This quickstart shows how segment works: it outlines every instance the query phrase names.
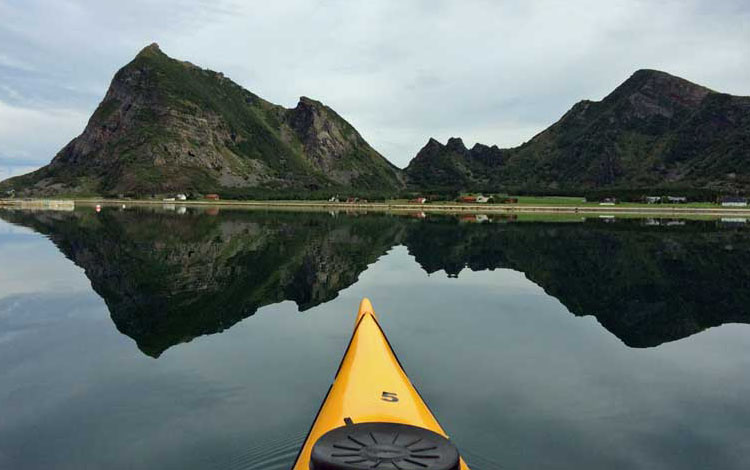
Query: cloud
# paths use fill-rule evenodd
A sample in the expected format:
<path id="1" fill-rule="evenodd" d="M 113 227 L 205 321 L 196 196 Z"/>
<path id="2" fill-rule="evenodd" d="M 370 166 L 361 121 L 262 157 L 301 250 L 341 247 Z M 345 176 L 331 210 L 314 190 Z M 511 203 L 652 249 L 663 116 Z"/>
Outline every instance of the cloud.
<path id="1" fill-rule="evenodd" d="M 750 95 L 750 5 L 743 1 L 710 2 L 706 0 L 675 1 L 615 0 L 606 3 L 592 0 L 519 2 L 474 0 L 456 1 L 337 0 L 268 2 L 148 1 L 123 2 L 70 0 L 63 2 L 35 0 L 0 4 L 0 16 L 7 19 L 0 28 L 0 82 L 18 94 L 12 97 L 0 88 L 0 99 L 19 107 L 70 109 L 89 115 L 103 95 L 111 76 L 143 46 L 157 40 L 166 53 L 224 73 L 243 86 L 276 103 L 294 107 L 299 95 L 314 97 L 330 105 L 357 127 L 371 144 L 402 167 L 430 137 L 462 136 L 469 146 L 478 140 L 504 146 L 519 145 L 556 120 L 579 99 L 600 99 L 639 68 L 658 68 L 724 92 Z M 66 34 L 47 34 L 62 28 Z"/>
<path id="2" fill-rule="evenodd" d="M 12 106 L 0 100 L 0 162 L 9 165 L 30 165 L 47 163 L 62 146 L 82 131 L 88 118 L 87 112 L 71 109 L 48 109 L 44 110 Z"/>

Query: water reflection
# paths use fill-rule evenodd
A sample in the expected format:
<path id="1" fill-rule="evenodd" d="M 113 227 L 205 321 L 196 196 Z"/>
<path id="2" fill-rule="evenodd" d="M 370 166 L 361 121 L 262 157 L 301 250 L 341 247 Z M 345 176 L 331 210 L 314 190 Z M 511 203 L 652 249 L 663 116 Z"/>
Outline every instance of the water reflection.
<path id="1" fill-rule="evenodd" d="M 451 277 L 459 277 L 464 269 L 479 271 L 503 268 L 519 271 L 577 316 L 594 315 L 601 325 L 630 347 L 650 347 L 680 339 L 721 323 L 750 323 L 750 247 L 747 224 L 737 221 L 694 221 L 655 219 L 573 219 L 557 222 L 520 222 L 511 216 L 482 216 L 443 217 L 271 212 L 205 209 L 166 206 L 162 209 L 107 207 L 100 213 L 85 209 L 69 213 L 48 212 L 0 211 L 0 218 L 42 232 L 73 262 L 84 269 L 95 291 L 103 298 L 119 331 L 134 339 L 143 353 L 156 358 L 170 347 L 201 335 L 220 332 L 253 314 L 262 306 L 291 300 L 303 311 L 335 298 L 340 291 L 354 284 L 365 269 L 394 246 L 403 244 L 426 273 L 444 271 Z"/>
<path id="2" fill-rule="evenodd" d="M 505 225 L 463 224 L 446 220 L 428 221 L 408 233 L 406 244 L 418 263 L 428 272 L 443 270 L 456 277 L 466 267 L 474 271 L 499 268 L 507 268 L 519 271 L 565 305 L 569 311 L 578 316 L 593 315 L 608 330 L 630 347 L 651 347 L 688 336 L 708 328 L 726 323 L 750 323 L 750 231 L 716 221 L 595 219 L 577 224 L 522 223 Z"/>
<path id="3" fill-rule="evenodd" d="M 118 330 L 134 339 L 144 353 L 156 358 L 169 347 L 200 335 L 220 332 L 254 313 L 262 306 L 289 300 L 295 301 L 301 311 L 335 298 L 340 290 L 354 283 L 361 272 L 391 247 L 401 227 L 376 218 L 334 218 L 312 214 L 270 214 L 224 210 L 219 218 L 215 208 L 180 214 L 145 209 L 115 210 L 105 208 L 102 212 L 80 211 L 70 214 L 51 212 L 3 212 L 4 219 L 30 227 L 48 236 L 66 256 L 83 268 L 94 289 L 105 301 Z"/>

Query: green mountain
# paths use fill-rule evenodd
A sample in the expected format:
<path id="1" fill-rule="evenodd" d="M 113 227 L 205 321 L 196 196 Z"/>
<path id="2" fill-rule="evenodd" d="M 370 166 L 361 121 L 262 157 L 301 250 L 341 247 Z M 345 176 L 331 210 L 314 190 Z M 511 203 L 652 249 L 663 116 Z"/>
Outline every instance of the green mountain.
<path id="1" fill-rule="evenodd" d="M 410 163 L 405 171 L 411 186 L 419 189 L 442 188 L 485 190 L 512 189 L 536 192 L 557 191 L 561 192 L 591 189 L 643 189 L 666 188 L 701 189 L 719 192 L 750 191 L 750 97 L 740 97 L 716 92 L 663 72 L 641 69 L 600 102 L 580 101 L 557 122 L 520 147 L 503 150 L 478 145 L 468 151 L 453 138 L 446 146 L 431 140 Z"/>
<path id="2" fill-rule="evenodd" d="M 268 193 L 356 187 L 361 190 L 395 191 L 403 186 L 400 171 L 374 150 L 352 126 L 330 108 L 317 101 L 303 97 L 295 108 L 287 109 L 264 100 L 218 73 L 170 58 L 153 43 L 144 49 L 128 64 L 117 72 L 103 100 L 90 119 L 83 133 L 63 148 L 48 165 L 30 174 L 10 179 L 0 184 L 0 189 L 14 189 L 20 194 L 65 194 L 144 195 L 183 192 L 243 194 L 254 188 Z"/>

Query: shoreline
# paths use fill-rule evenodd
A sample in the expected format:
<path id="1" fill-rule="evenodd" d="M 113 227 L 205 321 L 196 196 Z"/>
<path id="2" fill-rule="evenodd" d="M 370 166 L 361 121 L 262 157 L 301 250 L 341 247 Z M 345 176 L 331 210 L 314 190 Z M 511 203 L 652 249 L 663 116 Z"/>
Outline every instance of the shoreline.
<path id="1" fill-rule="evenodd" d="M 619 214 L 642 215 L 716 215 L 750 216 L 750 207 L 745 208 L 664 206 L 658 207 L 630 206 L 626 205 L 616 206 L 579 205 L 485 204 L 427 203 L 429 204 L 380 202 L 351 203 L 320 201 L 236 201 L 232 200 L 208 201 L 197 200 L 177 201 L 143 200 L 86 198 L 88 199 L 24 200 L 0 200 L 0 206 L 21 208 L 25 206 L 46 207 L 51 201 L 87 205 L 159 205 L 206 206 L 265 209 L 315 209 L 325 211 L 374 211 L 408 213 L 420 212 L 427 213 L 444 213 L 517 214 L 521 213 L 558 214 Z"/>

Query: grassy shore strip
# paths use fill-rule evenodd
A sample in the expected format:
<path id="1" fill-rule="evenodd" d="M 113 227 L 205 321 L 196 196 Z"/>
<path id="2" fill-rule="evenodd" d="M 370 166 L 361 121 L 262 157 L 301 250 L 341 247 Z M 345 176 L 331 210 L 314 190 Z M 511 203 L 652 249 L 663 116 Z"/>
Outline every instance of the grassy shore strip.
<path id="1" fill-rule="evenodd" d="M 182 205 L 269 208 L 292 208 L 345 211 L 350 210 L 362 210 L 404 212 L 445 213 L 478 213 L 482 214 L 543 213 L 604 214 L 678 215 L 715 215 L 750 216 L 750 208 L 727 208 L 716 206 L 680 206 L 623 204 L 614 206 L 584 205 L 575 205 L 481 204 L 432 203 L 426 204 L 402 203 L 398 202 L 338 203 L 323 201 L 239 201 L 233 200 L 211 201 L 199 201 L 195 200 L 183 201 L 137 200 L 89 199 L 76 199 L 76 204 L 119 204 Z"/>

